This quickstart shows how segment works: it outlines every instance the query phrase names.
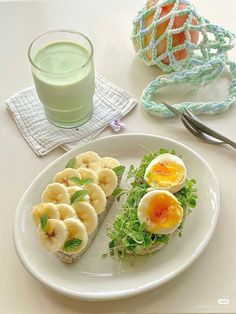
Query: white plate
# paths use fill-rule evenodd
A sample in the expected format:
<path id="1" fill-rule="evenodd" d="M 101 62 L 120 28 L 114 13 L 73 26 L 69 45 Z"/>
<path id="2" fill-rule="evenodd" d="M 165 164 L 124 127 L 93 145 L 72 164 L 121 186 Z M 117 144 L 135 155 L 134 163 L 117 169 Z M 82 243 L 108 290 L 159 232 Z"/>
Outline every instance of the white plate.
<path id="1" fill-rule="evenodd" d="M 210 167 L 198 154 L 179 142 L 167 138 L 150 135 L 137 134 L 111 136 L 93 141 L 63 155 L 46 168 L 30 185 L 20 201 L 16 211 L 14 231 L 15 248 L 20 259 L 27 270 L 37 279 L 49 287 L 62 294 L 79 299 L 96 300 L 118 299 L 138 294 L 159 286 L 174 277 L 185 269 L 196 259 L 206 246 L 212 235 L 215 228 L 219 213 L 220 190 L 216 176 Z M 95 151 L 102 156 L 113 156 L 119 159 L 122 164 L 128 167 L 131 163 L 138 165 L 142 157 L 147 151 L 144 146 L 148 149 L 155 150 L 161 147 L 173 149 L 182 156 L 188 170 L 188 178 L 193 178 L 197 180 L 199 198 L 196 207 L 186 221 L 182 238 L 177 237 L 171 241 L 167 247 L 151 256 L 147 256 L 129 259 L 125 262 L 118 262 L 109 257 L 102 257 L 103 253 L 107 252 L 107 246 L 108 240 L 105 234 L 105 228 L 119 210 L 119 206 L 116 202 L 108 214 L 97 236 L 89 249 L 75 265 L 66 265 L 60 262 L 54 254 L 45 252 L 39 243 L 31 216 L 32 206 L 40 202 L 40 196 L 47 184 L 51 183 L 56 172 L 62 170 L 68 160 L 79 153 L 91 150 Z"/>

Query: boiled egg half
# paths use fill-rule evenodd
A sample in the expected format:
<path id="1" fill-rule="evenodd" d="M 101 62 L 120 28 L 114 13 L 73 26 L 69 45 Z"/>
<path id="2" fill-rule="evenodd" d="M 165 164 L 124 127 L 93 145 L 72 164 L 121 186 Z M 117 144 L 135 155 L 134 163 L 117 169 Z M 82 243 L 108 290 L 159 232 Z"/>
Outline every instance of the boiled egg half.
<path id="1" fill-rule="evenodd" d="M 183 210 L 178 200 L 173 194 L 168 191 L 160 190 L 155 190 L 149 192 L 143 196 L 138 206 L 138 218 L 141 224 L 145 222 L 146 230 L 153 234 L 169 234 L 174 232 L 179 226 L 182 220 L 183 216 Z"/>
<path id="2" fill-rule="evenodd" d="M 156 189 L 168 190 L 173 193 L 175 193 L 181 189 L 184 185 L 187 173 L 187 171 L 184 162 L 178 157 L 172 154 L 166 153 L 167 154 L 162 154 L 153 159 L 147 167 L 145 172 L 144 179 L 148 185 Z"/>

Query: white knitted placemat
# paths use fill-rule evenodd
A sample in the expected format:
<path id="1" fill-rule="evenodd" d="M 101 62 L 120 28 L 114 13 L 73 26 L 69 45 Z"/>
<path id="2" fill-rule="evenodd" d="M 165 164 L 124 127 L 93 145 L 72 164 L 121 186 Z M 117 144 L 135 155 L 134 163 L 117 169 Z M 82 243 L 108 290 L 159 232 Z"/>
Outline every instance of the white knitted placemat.
<path id="1" fill-rule="evenodd" d="M 113 121 L 121 118 L 133 108 L 137 103 L 135 99 L 131 97 L 123 90 L 104 79 L 100 75 L 96 74 L 96 86 L 94 98 L 94 111 L 92 116 L 88 122 L 78 128 L 68 129 L 59 128 L 51 124 L 46 118 L 43 106 L 39 100 L 36 92 L 35 87 L 30 87 L 21 91 L 20 91 L 6 101 L 7 107 L 13 116 L 20 131 L 30 146 L 38 156 L 42 156 L 59 146 L 67 150 L 71 149 L 91 140 L 103 130 L 109 124 L 113 125 Z"/>

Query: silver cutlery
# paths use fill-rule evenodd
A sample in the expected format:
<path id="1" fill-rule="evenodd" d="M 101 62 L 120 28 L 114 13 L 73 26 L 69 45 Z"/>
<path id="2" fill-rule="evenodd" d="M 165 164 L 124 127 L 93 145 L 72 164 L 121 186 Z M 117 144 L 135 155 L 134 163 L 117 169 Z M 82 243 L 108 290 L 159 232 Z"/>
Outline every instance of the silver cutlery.
<path id="1" fill-rule="evenodd" d="M 206 142 L 213 144 L 227 144 L 233 147 L 234 148 L 236 148 L 236 143 L 223 135 L 208 127 L 197 117 L 193 114 L 190 110 L 186 109 L 182 112 L 174 107 L 164 102 L 162 102 L 169 110 L 180 117 L 182 122 L 186 129 L 192 133 L 193 135 Z"/>
<path id="2" fill-rule="evenodd" d="M 210 136 L 205 133 L 202 132 L 195 128 L 191 125 L 189 123 L 184 117 L 183 115 L 181 118 L 182 122 L 188 131 L 190 131 L 193 135 L 197 137 L 203 141 L 208 142 L 206 143 L 217 144 L 222 144 L 224 143 L 220 140 L 214 138 Z"/>

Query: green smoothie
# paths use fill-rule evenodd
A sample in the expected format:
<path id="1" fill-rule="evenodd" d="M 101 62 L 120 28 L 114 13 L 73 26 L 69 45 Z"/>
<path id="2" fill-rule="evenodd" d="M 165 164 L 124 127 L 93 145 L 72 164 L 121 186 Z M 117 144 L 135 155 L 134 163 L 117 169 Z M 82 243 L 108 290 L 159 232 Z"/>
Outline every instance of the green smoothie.
<path id="1" fill-rule="evenodd" d="M 49 44 L 40 49 L 36 54 L 33 61 L 36 66 L 33 70 L 33 75 L 36 88 L 39 97 L 44 106 L 47 117 L 49 121 L 58 126 L 67 127 L 74 127 L 82 124 L 90 118 L 93 108 L 93 97 L 95 89 L 95 85 L 93 61 L 88 50 L 75 42 L 65 41 L 57 41 Z"/>

